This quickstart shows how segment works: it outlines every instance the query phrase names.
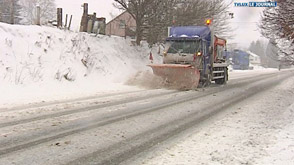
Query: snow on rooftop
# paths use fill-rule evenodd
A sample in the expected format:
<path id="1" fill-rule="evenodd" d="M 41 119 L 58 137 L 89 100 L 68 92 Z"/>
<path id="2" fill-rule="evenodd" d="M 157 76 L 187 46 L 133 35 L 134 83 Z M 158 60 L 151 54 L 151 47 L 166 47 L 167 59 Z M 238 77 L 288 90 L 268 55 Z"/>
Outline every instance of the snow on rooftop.
<path id="1" fill-rule="evenodd" d="M 251 52 L 252 51 L 247 51 L 247 53 L 254 57 L 260 57 L 258 55 Z"/>
<path id="2" fill-rule="evenodd" d="M 179 37 L 189 37 L 186 35 L 182 35 Z"/>

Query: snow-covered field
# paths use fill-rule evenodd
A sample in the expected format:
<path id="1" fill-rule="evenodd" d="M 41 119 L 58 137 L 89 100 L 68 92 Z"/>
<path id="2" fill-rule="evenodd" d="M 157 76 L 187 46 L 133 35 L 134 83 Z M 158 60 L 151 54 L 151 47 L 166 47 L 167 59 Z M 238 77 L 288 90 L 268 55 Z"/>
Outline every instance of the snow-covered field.
<path id="1" fill-rule="evenodd" d="M 84 33 L 77 33 L 60 30 L 56 28 L 47 27 L 11 25 L 0 23 L 0 94 L 0 107 L 26 103 L 45 101 L 53 101 L 78 97 L 93 95 L 107 91 L 129 90 L 135 88 L 123 85 L 128 79 L 132 75 L 138 71 L 149 69 L 145 66 L 149 63 L 149 54 L 150 50 L 146 43 L 139 47 L 131 45 L 131 41 L 118 37 L 100 36 L 94 36 Z M 153 53 L 156 54 L 155 48 Z"/>

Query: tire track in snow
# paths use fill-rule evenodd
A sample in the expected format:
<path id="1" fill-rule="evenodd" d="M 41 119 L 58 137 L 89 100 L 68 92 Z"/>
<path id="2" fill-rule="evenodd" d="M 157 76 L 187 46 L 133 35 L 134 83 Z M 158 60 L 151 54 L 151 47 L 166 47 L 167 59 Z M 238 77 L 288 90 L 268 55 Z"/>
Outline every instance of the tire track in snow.
<path id="1" fill-rule="evenodd" d="M 51 134 L 37 138 L 33 139 L 30 141 L 22 142 L 11 147 L 5 147 L 0 150 L 0 155 L 4 155 L 20 150 L 38 145 L 47 142 L 74 134 L 89 130 L 106 125 L 131 118 L 149 113 L 161 110 L 161 109 L 172 106 L 177 104 L 184 103 L 190 101 L 195 100 L 202 97 L 208 96 L 212 94 L 224 91 L 230 89 L 239 88 L 245 86 L 254 82 L 257 82 L 266 79 L 270 79 L 272 75 L 266 75 L 268 76 L 264 76 L 257 78 L 253 78 L 249 80 L 248 79 L 240 83 L 230 85 L 217 88 L 212 88 L 212 89 L 202 93 L 195 94 L 193 93 L 186 96 L 184 96 L 180 99 L 174 98 L 174 100 L 168 100 L 170 101 L 155 106 L 151 105 L 150 105 L 144 109 L 140 108 L 141 109 L 136 109 L 136 108 L 129 113 L 126 114 L 122 113 L 121 115 L 117 116 L 111 116 L 101 121 L 82 126 L 83 127 L 76 128 L 69 130 L 65 130 L 62 132 L 51 132 Z"/>
<path id="2" fill-rule="evenodd" d="M 98 165 L 109 164 L 119 164 L 133 157 L 138 154 L 143 152 L 149 149 L 165 140 L 170 139 L 174 136 L 179 134 L 193 127 L 202 121 L 206 120 L 211 116 L 221 112 L 222 110 L 242 101 L 257 94 L 257 93 L 262 92 L 279 84 L 284 80 L 288 78 L 288 74 L 284 74 L 277 79 L 251 87 L 240 95 L 236 94 L 232 97 L 226 98 L 221 102 L 223 103 L 218 103 L 219 106 L 212 105 L 202 108 L 200 112 L 198 111 L 191 114 L 182 118 L 180 118 L 172 122 L 167 123 L 153 129 L 147 131 L 125 140 L 119 143 L 114 144 L 106 148 L 101 149 L 97 151 L 67 163 L 72 165 L 77 164 L 94 164 Z"/>
<path id="3" fill-rule="evenodd" d="M 69 103 L 79 102 L 92 100 L 102 98 L 113 96 L 115 96 L 127 94 L 138 93 L 143 92 L 148 90 L 136 90 L 134 91 L 129 91 L 114 93 L 110 93 L 101 95 L 85 97 L 80 98 L 70 99 L 62 101 L 55 101 L 43 103 L 38 103 L 34 104 L 34 102 L 32 105 L 28 105 L 18 106 L 10 108 L 0 108 L 0 112 L 10 112 L 22 110 L 26 109 L 37 108 L 41 108 L 51 106 L 55 106 L 64 104 Z"/>
<path id="4" fill-rule="evenodd" d="M 34 117 L 10 122 L 0 123 L 0 128 L 22 124 L 23 124 L 35 121 L 42 120 L 49 118 L 53 118 L 67 115 L 74 114 L 82 112 L 86 112 L 94 110 L 97 110 L 102 108 L 114 106 L 126 103 L 129 103 L 138 101 L 143 100 L 154 97 L 158 97 L 171 94 L 181 92 L 179 91 L 168 91 L 166 92 L 161 93 L 149 94 L 150 95 L 140 97 L 136 96 L 131 97 L 122 99 L 117 101 L 104 103 L 97 105 L 89 106 L 80 108 L 72 109 L 65 111 L 58 112 Z"/>
<path id="5" fill-rule="evenodd" d="M 146 96 L 141 98 L 134 96 L 135 98 L 131 101 L 127 100 L 129 99 L 132 100 L 129 98 L 113 102 L 98 104 L 100 105 L 93 105 L 91 106 L 89 105 L 85 107 L 80 108 L 76 108 L 66 109 L 68 111 L 61 111 L 38 116 L 24 119 L 0 123 L 0 128 L 1 128 L 23 124 L 40 120 L 43 120 L 49 118 L 53 118 L 67 115 L 90 111 L 102 108 L 119 105 L 124 103 L 128 103 L 137 101 L 142 100 L 153 97 L 163 96 L 165 94 L 159 95 L 161 94 L 156 94 L 154 95 Z M 96 99 L 122 95 L 129 94 L 133 94 L 140 93 L 148 91 L 157 91 L 157 89 L 153 89 L 155 90 L 148 90 L 125 92 L 118 93 L 114 94 L 110 94 L 94 97 L 90 97 L 84 98 L 81 100 L 79 100 L 79 102 Z M 66 101 L 55 104 L 54 103 L 50 103 L 51 106 L 55 106 L 60 105 L 60 106 L 65 103 L 70 103 L 75 101 L 79 99 L 73 99 L 75 100 Z M 253 77 L 252 78 L 248 78 L 240 79 L 238 83 L 243 81 L 247 81 L 252 80 L 257 78 Z M 260 78 L 267 77 L 275 74 L 270 74 L 266 75 L 260 76 Z M 37 108 L 44 107 L 49 105 L 39 105 L 35 107 Z M 219 85 L 212 84 L 212 87 L 219 87 Z M 167 96 L 169 94 L 175 93 L 173 92 L 166 92 Z M 16 108 L 18 109 L 13 109 L 12 111 L 22 110 L 24 109 L 20 109 Z"/>

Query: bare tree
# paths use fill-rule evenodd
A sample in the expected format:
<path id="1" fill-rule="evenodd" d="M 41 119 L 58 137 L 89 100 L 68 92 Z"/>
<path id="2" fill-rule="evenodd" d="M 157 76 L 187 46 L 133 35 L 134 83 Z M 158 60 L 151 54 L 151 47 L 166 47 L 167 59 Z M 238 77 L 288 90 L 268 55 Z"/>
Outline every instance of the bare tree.
<path id="1" fill-rule="evenodd" d="M 152 45 L 165 39 L 167 36 L 168 27 L 173 25 L 171 24 L 173 24 L 175 10 L 177 5 L 177 1 L 175 0 L 168 0 L 160 2 L 158 4 L 154 4 L 157 6 L 149 9 L 148 8 L 149 12 L 145 15 L 145 20 L 143 28 L 144 28 L 144 36 L 148 43 Z"/>
<path id="2" fill-rule="evenodd" d="M 232 36 L 232 30 L 229 25 L 228 21 L 230 18 L 228 10 L 228 8 L 231 3 L 228 3 L 228 1 L 222 0 L 192 0 L 188 1 L 182 1 L 178 6 L 174 15 L 176 16 L 175 24 L 178 25 L 184 25 L 182 26 L 191 25 L 196 25 L 203 26 L 206 19 L 211 18 L 209 19 L 213 19 L 213 23 L 215 34 L 222 37 L 227 38 L 233 37 Z"/>
<path id="3" fill-rule="evenodd" d="M 3 0 L 0 0 L 0 22 L 2 22 L 2 18 L 3 16 L 2 17 L 3 13 L 3 9 L 4 3 L 3 5 Z"/>
<path id="4" fill-rule="evenodd" d="M 210 18 L 214 19 L 215 34 L 219 35 L 223 37 L 233 36 L 229 33 L 231 30 L 227 21 L 229 19 L 229 15 L 227 10 L 229 5 L 225 0 L 115 0 L 117 8 L 125 10 L 130 13 L 135 20 L 137 25 L 136 34 L 137 39 L 136 42 L 139 46 L 141 40 L 144 38 L 148 41 L 149 44 L 153 44 L 161 40 L 166 37 L 167 33 L 167 27 L 175 25 L 181 26 L 190 25 L 204 25 L 205 19 Z"/>
<path id="5" fill-rule="evenodd" d="M 22 7 L 22 11 L 21 14 L 23 18 L 22 23 L 25 24 L 34 24 L 36 23 L 37 15 L 37 6 L 40 6 L 41 10 L 40 14 L 41 20 L 41 24 L 47 23 L 48 21 L 56 18 L 56 9 L 55 0 L 20 0 L 20 3 Z"/>
<path id="6" fill-rule="evenodd" d="M 19 4 L 19 0 L 0 0 L 0 22 L 3 22 L 12 24 L 16 24 L 20 23 L 21 18 L 20 17 L 20 13 L 19 13 L 21 8 Z"/>
<path id="7" fill-rule="evenodd" d="M 147 10 L 153 8 L 151 7 L 156 7 L 155 5 L 157 1 L 161 1 L 159 0 L 113 0 L 116 2 L 116 6 L 117 8 L 125 10 L 130 13 L 133 18 L 135 19 L 136 23 L 136 44 L 139 45 L 143 37 L 143 32 L 144 28 L 143 28 L 146 16 L 148 13 L 149 11 Z"/>
<path id="8" fill-rule="evenodd" d="M 230 18 L 228 10 L 228 6 L 231 4 L 226 1 L 220 0 L 184 0 L 166 0 L 168 1 L 161 2 L 160 5 L 157 5 L 157 8 L 153 9 L 151 13 L 157 13 L 150 16 L 147 14 L 147 26 L 148 24 L 147 39 L 148 43 L 155 43 L 167 37 L 167 26 L 181 26 L 196 25 L 201 26 L 205 25 L 205 20 L 209 18 L 213 18 L 213 29 L 215 34 L 219 36 L 224 38 L 228 38 L 232 37 L 232 30 L 228 22 Z M 156 9 L 158 11 L 153 11 Z"/>

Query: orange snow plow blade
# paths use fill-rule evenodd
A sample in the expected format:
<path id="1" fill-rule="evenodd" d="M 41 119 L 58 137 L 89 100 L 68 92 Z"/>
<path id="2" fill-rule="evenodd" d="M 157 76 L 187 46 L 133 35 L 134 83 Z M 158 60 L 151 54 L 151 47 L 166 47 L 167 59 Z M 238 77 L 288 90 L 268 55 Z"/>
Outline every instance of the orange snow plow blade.
<path id="1" fill-rule="evenodd" d="M 161 77 L 168 82 L 174 84 L 179 87 L 190 88 L 195 88 L 198 86 L 200 77 L 200 73 L 198 69 L 190 65 L 170 64 L 151 64 L 147 66 L 150 66 L 152 69 L 154 74 Z"/>

